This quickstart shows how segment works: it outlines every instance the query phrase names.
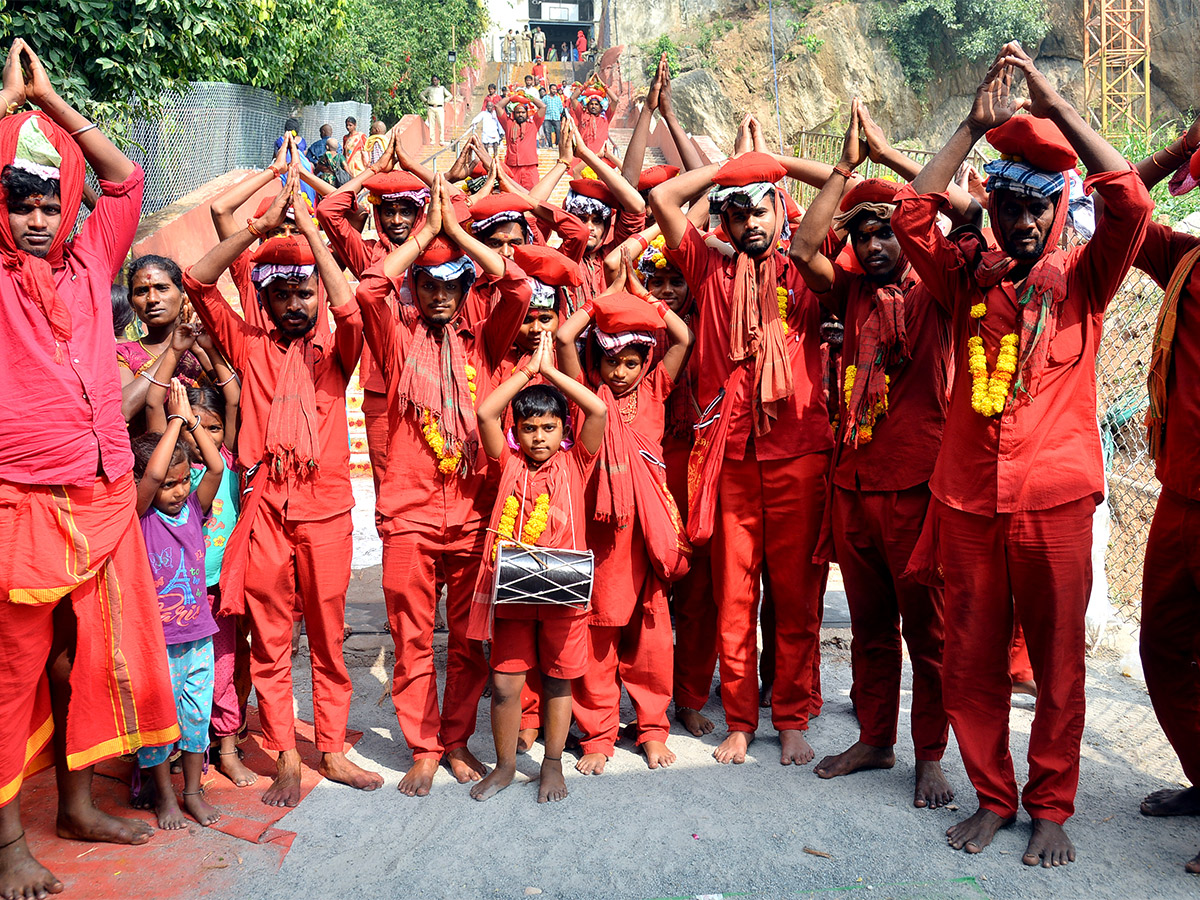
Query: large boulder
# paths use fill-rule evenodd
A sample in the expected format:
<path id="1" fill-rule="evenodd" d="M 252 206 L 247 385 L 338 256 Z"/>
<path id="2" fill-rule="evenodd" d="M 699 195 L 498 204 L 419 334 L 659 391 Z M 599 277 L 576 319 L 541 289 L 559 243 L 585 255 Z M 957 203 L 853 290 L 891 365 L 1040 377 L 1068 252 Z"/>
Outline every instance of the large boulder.
<path id="1" fill-rule="evenodd" d="M 672 81 L 672 96 L 677 117 L 685 129 L 694 134 L 707 134 L 721 147 L 731 147 L 739 125 L 739 117 L 733 105 L 721 86 L 707 69 L 696 69 L 680 75 Z"/>

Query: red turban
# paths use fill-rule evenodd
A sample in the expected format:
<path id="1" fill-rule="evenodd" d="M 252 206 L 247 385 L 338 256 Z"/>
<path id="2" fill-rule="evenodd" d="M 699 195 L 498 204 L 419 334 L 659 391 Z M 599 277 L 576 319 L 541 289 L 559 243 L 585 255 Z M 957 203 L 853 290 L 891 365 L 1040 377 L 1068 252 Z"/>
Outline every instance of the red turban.
<path id="1" fill-rule="evenodd" d="M 610 207 L 616 207 L 619 203 L 609 188 L 604 182 L 594 178 L 576 178 L 569 182 L 570 189 L 577 194 L 595 199 Z"/>
<path id="2" fill-rule="evenodd" d="M 383 200 L 410 199 L 419 204 L 428 201 L 429 187 L 416 176 L 404 170 L 393 170 L 389 172 L 375 174 L 365 180 L 363 185 L 370 193 L 370 202 L 377 203 Z"/>
<path id="3" fill-rule="evenodd" d="M 775 183 L 787 175 L 783 165 L 770 155 L 759 152 L 749 152 L 728 161 L 713 175 L 713 183 L 722 187 L 744 186 L 759 183 Z"/>
<path id="4" fill-rule="evenodd" d="M 669 165 L 657 165 L 646 169 L 640 174 L 637 186 L 638 191 L 647 191 L 678 175 L 680 168 Z"/>
<path id="5" fill-rule="evenodd" d="M 301 235 L 280 235 L 264 241 L 255 251 L 251 259 L 252 265 L 301 266 L 315 266 L 315 258 L 307 238 Z"/>
<path id="6" fill-rule="evenodd" d="M 1018 158 L 1029 166 L 1047 172 L 1064 172 L 1076 168 L 1077 160 L 1075 151 L 1054 123 L 1047 119 L 1028 115 L 1017 115 L 986 133 L 987 140 L 1002 156 Z"/>
<path id="7" fill-rule="evenodd" d="M 583 283 L 583 274 L 578 264 L 557 250 L 544 245 L 526 244 L 514 246 L 514 259 L 518 266 L 529 276 L 549 286 L 556 287 L 576 287 Z"/>
<path id="8" fill-rule="evenodd" d="M 663 327 L 661 317 L 651 304 L 629 292 L 620 291 L 613 293 L 600 295 L 593 299 L 594 311 L 594 321 L 597 329 L 609 335 L 613 335 L 631 332 L 640 332 L 652 334 Z"/>

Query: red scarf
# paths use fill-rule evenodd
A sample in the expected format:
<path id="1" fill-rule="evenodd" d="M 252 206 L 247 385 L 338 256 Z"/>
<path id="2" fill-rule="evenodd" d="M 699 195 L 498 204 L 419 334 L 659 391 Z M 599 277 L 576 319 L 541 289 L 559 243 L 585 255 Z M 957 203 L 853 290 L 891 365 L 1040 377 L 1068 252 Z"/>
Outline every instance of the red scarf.
<path id="1" fill-rule="evenodd" d="M 630 433 L 633 428 L 621 418 L 618 401 L 607 384 L 601 383 L 593 372 L 592 378 L 598 395 L 604 402 L 608 412 L 602 446 L 596 466 L 595 520 L 614 524 L 618 528 L 624 528 L 631 524 L 635 510 L 631 454 L 636 452 Z M 625 395 L 636 403 L 639 382 Z"/>
<path id="2" fill-rule="evenodd" d="M 421 420 L 427 412 L 436 423 L 444 443 L 444 455 L 463 454 L 459 472 L 462 476 L 470 472 L 478 445 L 477 423 L 471 400 L 466 371 L 467 352 L 454 322 L 436 331 L 430 327 L 414 305 L 400 307 L 401 318 L 413 331 L 413 342 L 403 362 L 398 389 L 399 410 L 402 414 L 410 403 Z"/>
<path id="3" fill-rule="evenodd" d="M 887 392 L 887 370 L 896 368 L 908 360 L 910 353 L 906 329 L 905 296 L 915 282 L 910 266 L 902 256 L 897 266 L 900 276 L 897 280 L 875 286 L 871 309 L 859 334 L 855 361 L 856 373 L 849 402 L 844 441 L 852 446 L 856 446 L 859 425 L 868 420 L 869 414 L 884 398 Z"/>
<path id="4" fill-rule="evenodd" d="M 777 289 L 778 277 L 776 248 L 785 220 L 783 204 L 777 190 L 773 192 L 776 211 L 776 227 L 769 240 L 770 251 L 762 258 L 756 260 L 739 251 L 736 259 L 730 322 L 730 357 L 736 363 L 754 357 L 754 435 L 761 436 L 769 433 L 778 414 L 778 403 L 794 393 L 793 375 L 784 340 L 783 324 L 779 316 Z"/>
<path id="5" fill-rule="evenodd" d="M 314 343 L 311 334 L 305 338 L 292 340 L 287 347 L 284 364 L 279 376 L 267 419 L 265 437 L 265 456 L 271 480 L 284 481 L 291 476 L 302 480 L 316 474 L 319 467 L 318 416 L 315 397 Z"/>
<path id="6" fill-rule="evenodd" d="M 49 322 L 56 343 L 54 360 L 61 363 L 63 358 L 61 345 L 72 337 L 71 311 L 58 292 L 53 272 L 64 267 L 64 245 L 73 228 L 80 206 L 84 181 L 84 159 L 74 139 L 42 112 L 28 112 L 0 119 L 0 160 L 5 166 L 13 161 L 21 126 L 35 116 L 42 131 L 61 156 L 59 194 L 62 211 L 61 223 L 45 258 L 38 258 L 16 248 L 7 212 L 7 196 L 3 197 L 4 211 L 0 216 L 0 261 L 5 269 L 19 273 L 23 288 Z"/>

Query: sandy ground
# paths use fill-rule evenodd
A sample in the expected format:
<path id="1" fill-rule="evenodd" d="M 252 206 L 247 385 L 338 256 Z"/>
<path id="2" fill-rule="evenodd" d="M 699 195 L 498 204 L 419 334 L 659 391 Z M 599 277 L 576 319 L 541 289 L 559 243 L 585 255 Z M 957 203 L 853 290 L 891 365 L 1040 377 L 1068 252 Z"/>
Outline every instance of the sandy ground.
<path id="1" fill-rule="evenodd" d="M 278 872 L 247 871 L 241 876 L 242 895 L 261 899 L 336 896 L 419 898 L 655 898 L 736 895 L 767 899 L 856 887 L 880 898 L 1168 898 L 1200 895 L 1200 881 L 1181 870 L 1200 843 L 1200 820 L 1147 820 L 1136 811 L 1141 798 L 1152 790 L 1179 785 L 1183 775 L 1153 716 L 1143 685 L 1121 675 L 1118 654 L 1108 651 L 1089 661 L 1088 710 L 1077 812 L 1067 827 L 1078 848 L 1078 863 L 1061 870 L 1028 869 L 1019 862 L 1030 828 L 1025 814 L 978 857 L 952 851 L 945 845 L 944 829 L 976 807 L 952 736 L 945 763 L 962 808 L 931 811 L 911 807 L 913 756 L 908 732 L 909 677 L 906 671 L 896 768 L 824 782 L 806 767 L 784 768 L 778 764 L 779 743 L 766 715 L 746 765 L 721 767 L 710 757 L 722 731 L 719 701 L 705 710 L 719 724 L 717 733 L 699 740 L 676 726 L 669 741 L 680 759 L 671 769 L 651 772 L 629 743 L 621 742 L 603 777 L 583 776 L 567 768 L 568 799 L 560 804 L 537 805 L 535 781 L 542 745 L 519 761 L 518 782 L 487 803 L 475 803 L 443 768 L 429 798 L 403 798 L 395 788 L 411 760 L 396 723 L 389 694 L 392 652 L 387 635 L 357 634 L 351 640 L 355 695 L 349 724 L 365 732 L 352 757 L 385 775 L 385 787 L 368 795 L 325 781 L 279 825 L 299 834 L 283 866 Z M 808 735 L 819 757 L 850 745 L 858 730 L 848 699 L 850 676 L 847 629 L 827 629 L 823 635 L 825 708 Z M 1022 780 L 1032 708 L 1017 705 L 1010 721 L 1018 780 Z M 484 762 L 494 762 L 485 700 L 471 747 Z M 307 717 L 311 702 L 304 653 L 296 664 L 298 709 Z M 371 595 L 378 576 L 375 567 L 357 573 L 354 591 Z M 359 565 L 373 565 L 366 519 Z M 439 676 L 445 661 L 443 634 L 437 640 Z"/>

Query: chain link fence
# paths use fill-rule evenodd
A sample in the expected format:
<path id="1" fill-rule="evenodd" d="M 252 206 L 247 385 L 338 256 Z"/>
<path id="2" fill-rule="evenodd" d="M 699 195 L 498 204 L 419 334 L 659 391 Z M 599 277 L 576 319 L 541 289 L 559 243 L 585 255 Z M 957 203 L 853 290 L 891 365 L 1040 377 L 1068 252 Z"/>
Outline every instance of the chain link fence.
<path id="1" fill-rule="evenodd" d="M 1153 335 L 1163 292 L 1147 274 L 1133 268 L 1108 308 L 1097 360 L 1098 415 L 1107 479 L 1110 522 L 1105 562 L 1109 601 L 1121 620 L 1136 626 L 1140 623 L 1140 603 L 1144 552 L 1160 488 L 1154 474 L 1154 464 L 1149 455 L 1144 419 L 1148 405 L 1147 378 Z M 805 133 L 795 149 L 795 155 L 835 164 L 841 156 L 843 136 L 823 133 Z M 791 192 L 802 206 L 809 206 L 818 189 L 796 182 Z M 858 169 L 865 177 L 896 177 L 889 170 L 869 161 Z M 922 164 L 934 155 L 932 151 L 905 149 L 905 153 Z M 986 158 L 976 151 L 969 161 L 981 170 Z"/>

